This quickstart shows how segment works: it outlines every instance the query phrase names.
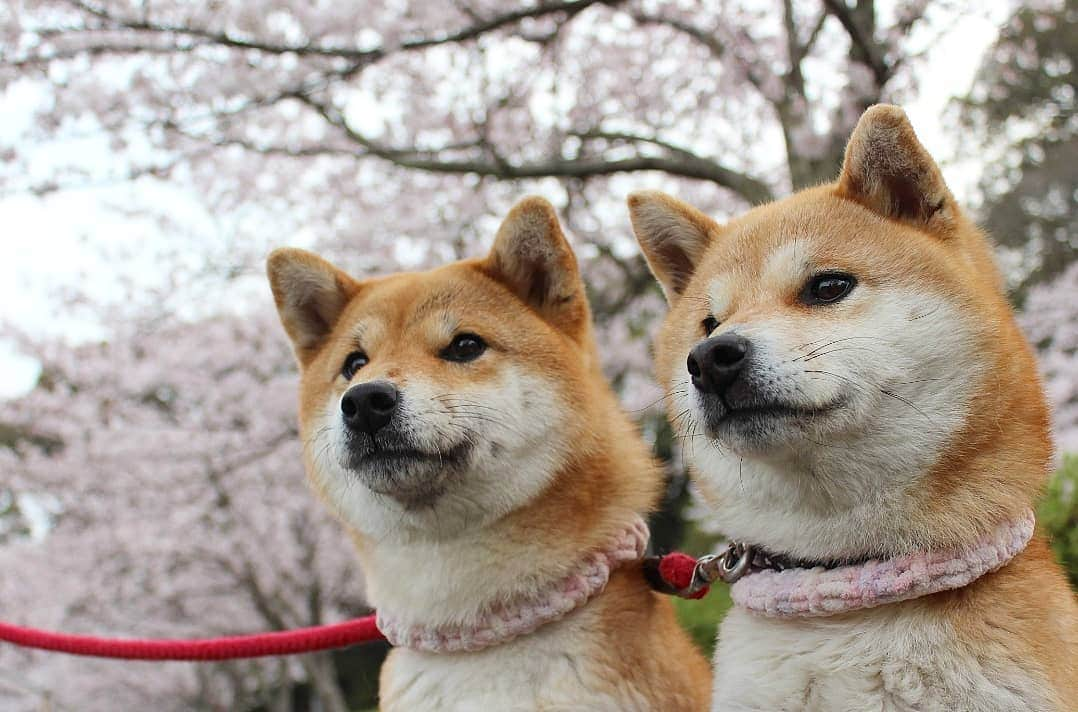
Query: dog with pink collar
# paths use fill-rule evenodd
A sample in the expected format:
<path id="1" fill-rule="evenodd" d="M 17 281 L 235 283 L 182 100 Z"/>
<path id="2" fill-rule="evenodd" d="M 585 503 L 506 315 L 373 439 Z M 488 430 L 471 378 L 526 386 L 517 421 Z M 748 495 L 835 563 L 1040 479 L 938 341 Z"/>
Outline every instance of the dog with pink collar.
<path id="1" fill-rule="evenodd" d="M 1012 316 L 988 240 L 962 212 L 900 108 L 878 105 L 867 110 L 852 134 L 838 180 L 753 209 L 723 225 L 668 195 L 650 192 L 629 197 L 633 230 L 672 307 L 656 341 L 656 362 L 698 491 L 731 543 L 726 552 L 699 562 L 687 594 L 719 576 L 731 582 L 734 608 L 721 625 L 716 655 L 713 710 L 930 710 L 1062 712 L 1078 708 L 1078 603 L 1042 537 L 1036 534 L 1031 508 L 1049 472 L 1051 453 L 1048 412 L 1031 351 Z"/>

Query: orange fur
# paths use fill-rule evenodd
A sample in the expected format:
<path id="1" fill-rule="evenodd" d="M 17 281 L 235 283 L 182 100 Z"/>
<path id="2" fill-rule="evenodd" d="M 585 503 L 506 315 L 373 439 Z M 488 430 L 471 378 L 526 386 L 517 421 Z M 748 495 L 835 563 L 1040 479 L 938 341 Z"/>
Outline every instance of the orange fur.
<path id="1" fill-rule="evenodd" d="M 1049 419 L 1034 356 L 1015 321 L 987 238 L 962 212 L 900 108 L 877 105 L 865 113 L 849 144 L 840 179 L 755 208 L 722 226 L 668 196 L 646 192 L 629 198 L 630 213 L 644 253 L 671 300 L 670 311 L 655 341 L 656 371 L 668 388 L 684 382 L 686 355 L 702 338 L 701 321 L 712 314 L 721 324 L 720 331 L 758 328 L 763 323 L 801 324 L 805 343 L 825 336 L 875 307 L 869 299 L 823 307 L 805 305 L 799 297 L 809 265 L 856 275 L 859 289 L 875 294 L 900 293 L 953 307 L 970 333 L 971 362 L 962 365 L 969 390 L 968 404 L 955 404 L 963 418 L 926 471 L 911 479 L 917 483 L 903 491 L 903 520 L 878 533 L 867 527 L 861 535 L 863 550 L 821 540 L 822 551 L 798 551 L 803 557 L 889 556 L 925 549 L 962 546 L 991 530 L 995 523 L 1031 508 L 1046 479 L 1051 453 Z M 1078 701 L 1078 603 L 1043 540 L 1038 537 L 1009 565 L 961 590 L 894 605 L 893 612 L 919 611 L 951 621 L 962 643 L 987 660 L 1019 666 L 1051 688 L 1047 693 L 1061 711 Z M 791 454 L 740 452 L 744 460 L 772 457 L 792 468 L 833 441 L 790 444 Z M 699 477 L 705 499 L 728 513 L 738 506 Z M 830 495 L 821 495 L 820 518 L 826 520 Z M 803 264 L 794 259 L 771 261 L 776 254 L 802 256 Z M 913 309 L 907 319 L 932 318 Z M 785 517 L 780 498 L 774 517 Z M 936 413 L 925 413 L 928 430 Z"/>
<path id="2" fill-rule="evenodd" d="M 402 273 L 357 282 L 313 256 L 293 250 L 275 251 L 267 267 L 284 326 L 294 341 L 301 367 L 300 422 L 303 439 L 310 440 L 326 420 L 327 403 L 335 403 L 347 386 L 383 378 L 407 393 L 413 382 L 432 384 L 445 393 L 465 394 L 496 386 L 509 372 L 529 374 L 550 388 L 533 396 L 556 406 L 561 419 L 556 439 L 567 444 L 566 453 L 540 494 L 515 506 L 495 521 L 448 532 L 439 530 L 440 520 L 410 522 L 407 509 L 398 530 L 385 535 L 420 558 L 467 537 L 475 541 L 475 557 L 488 562 L 490 572 L 521 565 L 520 585 L 556 579 L 569 571 L 587 551 L 605 544 L 634 513 L 645 513 L 655 506 L 661 485 L 661 472 L 600 372 L 587 303 L 574 258 L 550 205 L 537 197 L 523 200 L 506 218 L 489 256 L 457 262 L 423 273 Z M 566 632 L 586 652 L 580 660 L 565 652 L 572 665 L 601 670 L 599 688 L 645 695 L 650 709 L 697 710 L 706 705 L 710 679 L 708 666 L 675 622 L 670 602 L 650 591 L 637 570 L 617 570 L 605 591 L 582 609 L 537 631 L 538 637 Z M 307 448 L 307 469 L 313 486 L 350 528 L 375 600 L 393 585 L 388 541 L 365 531 L 327 485 L 316 453 Z M 384 709 L 408 707 L 408 693 L 423 680 L 401 686 L 415 665 L 429 665 L 428 679 L 440 668 L 438 657 L 397 650 L 391 654 L 381 677 Z M 476 333 L 489 345 L 483 356 L 468 364 L 448 362 L 438 355 L 455 334 Z M 472 654 L 495 680 L 523 645 L 515 641 L 485 653 L 451 655 L 455 661 Z M 416 583 L 428 587 L 431 608 L 475 582 L 448 580 Z M 360 347 L 371 359 L 349 383 L 338 375 L 346 355 Z M 458 693 L 447 692 L 446 709 L 466 702 L 474 680 L 460 678 Z M 523 402 L 509 405 L 526 413 L 543 404 Z M 505 454 L 505 478 L 513 478 L 516 464 Z M 510 594 L 491 582 L 490 601 Z M 475 611 L 437 611 L 464 620 Z M 520 689 L 520 703 L 528 699 L 529 690 Z"/>

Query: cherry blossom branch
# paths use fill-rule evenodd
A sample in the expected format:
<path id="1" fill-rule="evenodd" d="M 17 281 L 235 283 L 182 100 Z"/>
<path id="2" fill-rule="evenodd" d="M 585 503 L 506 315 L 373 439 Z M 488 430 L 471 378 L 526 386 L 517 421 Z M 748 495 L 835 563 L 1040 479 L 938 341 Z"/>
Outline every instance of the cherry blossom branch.
<path id="1" fill-rule="evenodd" d="M 804 96 L 805 92 L 804 78 L 801 66 L 806 50 L 799 42 L 792 0 L 783 0 L 783 21 L 786 37 L 787 52 L 789 64 L 787 75 L 789 81 L 788 90 L 790 84 L 799 96 Z"/>
<path id="2" fill-rule="evenodd" d="M 0 66 L 18 69 L 44 65 L 54 61 L 73 59 L 85 56 L 128 55 L 148 55 L 171 54 L 180 51 L 178 47 L 136 43 L 128 44 L 102 45 L 93 45 L 55 50 L 48 54 L 40 55 L 32 55 L 16 58 L 6 59 L 0 54 Z M 181 51 L 189 51 L 209 43 L 197 43 L 185 48 Z"/>
<path id="3" fill-rule="evenodd" d="M 844 0 L 823 0 L 824 5 L 830 13 L 838 19 L 849 36 L 853 45 L 861 53 L 861 58 L 872 72 L 877 86 L 883 87 L 892 77 L 895 67 L 887 63 L 884 54 L 884 47 L 871 36 L 871 31 L 867 28 L 863 28 L 852 10 L 845 4 Z M 868 1 L 863 12 L 859 2 L 858 12 L 863 15 L 871 16 L 874 11 L 873 3 Z"/>
<path id="4" fill-rule="evenodd" d="M 40 197 L 66 190 L 83 189 L 98 189 L 127 184 L 145 177 L 166 178 L 179 166 L 209 153 L 211 147 L 199 147 L 166 161 L 133 166 L 119 175 L 92 181 L 83 181 L 66 185 L 59 181 L 51 180 L 6 190 L 0 190 L 0 198 L 20 193 L 27 193 Z"/>
<path id="5" fill-rule="evenodd" d="M 767 101 L 772 102 L 775 97 L 769 95 L 765 90 L 769 83 L 769 75 L 761 71 L 761 66 L 744 61 L 727 47 L 717 36 L 685 21 L 663 15 L 636 12 L 631 15 L 638 24 L 665 25 L 690 37 L 704 46 L 715 59 L 735 62 L 740 72 Z M 770 75 L 771 80 L 775 75 Z"/>
<path id="6" fill-rule="evenodd" d="M 530 19 L 563 13 L 570 17 L 595 4 L 611 6 L 619 4 L 624 0 L 550 0 L 528 7 L 498 14 L 483 20 L 473 12 L 467 13 L 474 18 L 473 24 L 459 30 L 438 35 L 404 40 L 391 48 L 360 49 L 355 47 L 314 44 L 282 44 L 239 37 L 223 32 L 201 27 L 155 22 L 149 20 L 115 15 L 103 7 L 81 0 L 69 0 L 70 4 L 105 23 L 100 27 L 87 29 L 110 30 L 124 30 L 196 38 L 216 45 L 271 54 L 293 54 L 299 56 L 317 56 L 373 62 L 393 53 L 419 50 L 442 44 L 461 43 L 476 39 L 484 34 Z M 186 51 L 191 46 L 175 47 L 176 51 Z"/>
<path id="7" fill-rule="evenodd" d="M 686 148 L 669 143 L 654 136 L 645 136 L 624 132 L 596 130 L 569 133 L 584 140 L 596 139 L 633 144 L 650 144 L 661 148 L 673 155 L 678 156 L 687 164 L 703 163 L 706 171 L 714 177 L 708 179 L 736 193 L 752 204 L 768 202 L 774 198 L 771 188 L 765 183 L 744 173 L 736 171 L 704 158 Z"/>
<path id="8" fill-rule="evenodd" d="M 808 55 L 814 46 L 829 15 L 826 11 L 823 11 L 816 22 L 802 48 L 801 59 Z"/>
<path id="9" fill-rule="evenodd" d="M 639 155 L 622 159 L 609 159 L 601 157 L 552 158 L 526 163 L 515 163 L 487 152 L 479 157 L 455 159 L 445 157 L 446 150 L 421 150 L 386 146 L 363 135 L 354 129 L 339 111 L 309 96 L 299 96 L 300 100 L 307 104 L 328 122 L 343 132 L 345 136 L 366 150 L 367 154 L 406 168 L 446 174 L 471 174 L 502 179 L 519 179 L 544 177 L 587 178 L 644 170 L 656 170 L 678 176 L 710 181 L 727 188 L 754 204 L 770 200 L 771 190 L 759 181 L 686 151 L 678 155 L 654 156 Z M 476 142 L 473 147 L 482 148 L 482 142 Z"/>

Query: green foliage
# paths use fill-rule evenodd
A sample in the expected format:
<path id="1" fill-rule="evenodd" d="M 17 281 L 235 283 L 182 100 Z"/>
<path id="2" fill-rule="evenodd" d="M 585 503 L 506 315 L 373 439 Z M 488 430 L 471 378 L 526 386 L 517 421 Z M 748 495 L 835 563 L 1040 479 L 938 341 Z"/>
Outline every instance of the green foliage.
<path id="1" fill-rule="evenodd" d="M 1052 478 L 1038 509 L 1038 519 L 1042 528 L 1050 538 L 1053 550 L 1066 571 L 1069 579 L 1074 586 L 1078 587 L 1078 453 L 1064 456 L 1063 466 Z"/>
<path id="2" fill-rule="evenodd" d="M 723 584 L 715 584 L 708 595 L 698 600 L 675 599 L 675 606 L 679 622 L 709 659 L 714 651 L 717 627 L 732 604 L 729 592 L 729 587 Z"/>
<path id="3" fill-rule="evenodd" d="M 674 599 L 675 607 L 679 622 L 706 656 L 710 659 L 715 646 L 717 627 L 732 604 L 728 586 L 717 581 L 712 587 L 709 594 L 702 599 L 696 600 Z M 699 556 L 717 551 L 721 548 L 720 537 L 699 527 L 695 522 L 684 518 L 684 509 L 677 511 L 682 518 L 683 524 L 680 533 L 680 541 L 675 548 L 693 556 Z"/>

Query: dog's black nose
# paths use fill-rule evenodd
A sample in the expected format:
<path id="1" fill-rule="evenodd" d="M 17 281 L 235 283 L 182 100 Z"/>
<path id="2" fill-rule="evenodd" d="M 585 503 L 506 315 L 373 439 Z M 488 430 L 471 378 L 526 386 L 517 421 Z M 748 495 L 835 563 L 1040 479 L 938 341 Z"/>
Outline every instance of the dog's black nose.
<path id="1" fill-rule="evenodd" d="M 389 423 L 398 405 L 399 393 L 395 386 L 385 381 L 375 381 L 352 386 L 341 397 L 340 406 L 345 423 L 351 428 L 372 435 Z"/>
<path id="2" fill-rule="evenodd" d="M 751 347 L 749 340 L 734 333 L 725 333 L 718 336 L 707 339 L 696 345 L 689 354 L 687 361 L 687 367 L 695 387 L 702 392 L 718 394 L 724 392 L 735 380 L 747 360 Z"/>

